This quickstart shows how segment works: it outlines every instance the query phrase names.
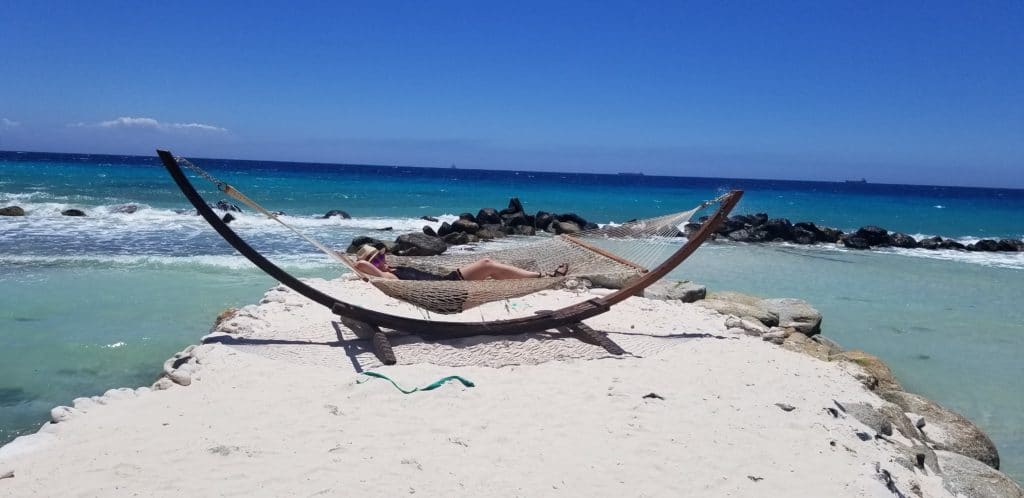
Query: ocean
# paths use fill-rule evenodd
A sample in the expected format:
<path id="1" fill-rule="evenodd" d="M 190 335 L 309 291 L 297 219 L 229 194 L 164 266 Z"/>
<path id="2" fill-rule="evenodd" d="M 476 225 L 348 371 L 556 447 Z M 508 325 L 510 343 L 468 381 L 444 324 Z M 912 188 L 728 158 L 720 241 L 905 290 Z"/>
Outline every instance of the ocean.
<path id="1" fill-rule="evenodd" d="M 254 303 L 275 283 L 236 253 L 197 215 L 155 157 L 0 152 L 0 207 L 20 205 L 28 215 L 0 219 L 0 444 L 39 428 L 53 407 L 115 387 L 149 385 L 158 376 L 163 360 L 202 337 L 222 309 Z M 343 248 L 358 234 L 390 239 L 435 224 L 418 218 L 429 215 L 444 221 L 483 207 L 505 208 L 511 196 L 522 200 L 526 211 L 574 212 L 595 223 L 619 222 L 688 209 L 733 188 L 747 191 L 735 213 L 767 212 L 771 216 L 850 230 L 873 224 L 919 237 L 937 235 L 968 243 L 984 238 L 1024 238 L 1024 190 L 539 172 L 192 159 L 197 164 L 273 210 L 283 211 L 289 223 L 334 247 Z M 807 300 L 824 314 L 823 332 L 847 348 L 863 349 L 886 360 L 905 387 L 966 415 L 986 431 L 999 448 L 1005 472 L 1024 481 L 1024 400 L 1018 382 L 1024 375 L 1024 309 L 1021 305 L 1024 254 L 890 249 L 855 251 L 834 246 L 760 245 L 711 242 L 669 276 L 704 283 L 712 290 L 730 290 L 770 297 L 795 297 Z M 297 276 L 335 277 L 343 272 L 334 262 L 277 224 L 245 210 L 231 226 L 266 255 Z M 193 179 L 211 203 L 224 198 L 210 183 Z M 345 210 L 353 219 L 320 218 L 331 209 Z M 61 216 L 68 207 L 83 210 L 86 217 Z"/>

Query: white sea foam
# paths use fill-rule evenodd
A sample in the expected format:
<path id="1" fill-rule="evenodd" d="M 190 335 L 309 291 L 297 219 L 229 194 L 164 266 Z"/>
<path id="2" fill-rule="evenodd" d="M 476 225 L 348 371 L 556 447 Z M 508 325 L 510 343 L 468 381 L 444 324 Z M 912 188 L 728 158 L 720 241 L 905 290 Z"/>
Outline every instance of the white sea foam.
<path id="1" fill-rule="evenodd" d="M 997 268 L 1024 269 L 1024 252 L 978 252 L 954 250 L 932 250 L 916 248 L 912 249 L 890 247 L 878 248 L 867 251 L 847 248 L 837 244 L 802 245 L 791 243 L 782 243 L 778 245 L 788 248 L 811 252 L 836 252 L 882 256 L 891 255 L 940 260 L 978 265 Z"/>
<path id="2" fill-rule="evenodd" d="M 154 255 L 81 255 L 83 256 L 0 255 L 0 264 L 43 266 L 64 266 L 134 268 L 185 267 L 195 269 L 203 267 L 221 269 L 258 271 L 253 264 L 241 255 L 162 256 Z M 307 253 L 309 254 L 267 255 L 278 266 L 291 270 L 313 270 L 336 269 L 341 273 L 347 271 L 322 253 Z"/>

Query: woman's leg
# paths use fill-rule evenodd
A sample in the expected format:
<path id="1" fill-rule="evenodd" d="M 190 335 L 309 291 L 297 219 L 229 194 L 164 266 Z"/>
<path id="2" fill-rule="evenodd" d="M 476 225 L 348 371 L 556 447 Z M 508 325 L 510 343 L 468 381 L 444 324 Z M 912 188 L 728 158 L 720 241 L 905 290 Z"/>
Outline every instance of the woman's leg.
<path id="1" fill-rule="evenodd" d="M 489 258 L 484 258 L 459 269 L 462 275 L 465 280 L 483 280 L 488 278 L 501 279 L 532 278 L 540 277 L 540 273 L 526 270 L 499 262 L 494 261 Z"/>

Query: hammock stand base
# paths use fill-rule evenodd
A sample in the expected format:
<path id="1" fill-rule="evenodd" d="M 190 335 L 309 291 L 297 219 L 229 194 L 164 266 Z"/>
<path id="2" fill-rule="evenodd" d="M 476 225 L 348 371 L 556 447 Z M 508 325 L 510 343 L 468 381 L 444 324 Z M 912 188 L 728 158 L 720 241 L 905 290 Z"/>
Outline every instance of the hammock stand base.
<path id="1" fill-rule="evenodd" d="M 372 345 L 374 354 L 383 365 L 397 365 L 397 359 L 394 353 L 392 345 L 387 334 L 379 327 L 371 323 L 364 322 L 339 314 L 340 322 L 352 331 L 359 339 L 370 340 Z M 586 343 L 602 347 L 612 355 L 622 355 L 627 352 L 608 337 L 605 332 L 598 331 L 581 322 L 576 322 L 556 329 L 565 336 L 575 338 Z M 415 335 L 416 331 L 408 330 L 398 330 L 395 332 L 402 332 Z M 539 311 L 535 314 L 541 315 L 552 313 L 551 311 Z"/>
<path id="2" fill-rule="evenodd" d="M 713 235 L 742 197 L 743 191 L 735 190 L 721 197 L 718 209 L 693 233 L 689 235 L 687 242 L 658 266 L 650 270 L 628 285 L 612 293 L 552 311 L 525 317 L 477 322 L 456 322 L 419 319 L 400 316 L 358 306 L 329 295 L 309 285 L 277 266 L 239 237 L 209 206 L 188 179 L 173 154 L 165 150 L 157 150 L 161 161 L 181 191 L 199 213 L 224 240 L 268 275 L 308 299 L 326 307 L 369 333 L 368 338 L 372 339 L 376 353 L 384 364 L 394 364 L 395 358 L 391 345 L 383 329 L 407 332 L 431 340 L 459 338 L 481 335 L 512 335 L 557 330 L 585 341 L 600 345 L 613 354 L 623 354 L 622 349 L 603 334 L 588 327 L 582 321 L 609 311 L 611 306 L 636 295 L 677 267 Z M 218 183 L 218 189 L 231 186 Z"/>

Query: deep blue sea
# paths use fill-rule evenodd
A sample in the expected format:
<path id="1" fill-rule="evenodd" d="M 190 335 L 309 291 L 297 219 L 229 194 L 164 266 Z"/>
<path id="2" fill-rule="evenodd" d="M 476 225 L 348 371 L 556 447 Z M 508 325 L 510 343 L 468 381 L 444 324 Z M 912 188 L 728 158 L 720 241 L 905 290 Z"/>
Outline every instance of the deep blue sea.
<path id="1" fill-rule="evenodd" d="M 221 309 L 254 303 L 275 283 L 234 252 L 193 210 L 155 157 L 111 156 L 0 152 L 0 207 L 18 205 L 27 210 L 25 217 L 0 217 L 0 439 L 0 444 L 39 427 L 52 407 L 114 387 L 148 385 L 157 377 L 163 360 L 205 334 Z M 747 191 L 735 213 L 756 212 L 850 230 L 869 223 L 917 236 L 939 235 L 969 242 L 984 238 L 1024 238 L 1024 190 L 618 175 L 605 175 L 192 159 L 197 164 L 273 210 L 285 211 L 285 220 L 332 246 L 344 248 L 355 235 L 390 237 L 422 229 L 424 214 L 446 220 L 483 207 L 505 208 L 510 197 L 520 197 L 527 211 L 574 212 L 596 223 L 618 222 L 684 210 L 732 188 Z M 962 413 L 978 423 L 997 442 L 1006 472 L 1024 481 L 1024 398 L 1019 384 L 1024 375 L 1024 253 L 980 253 L 895 249 L 858 252 L 832 246 L 750 245 L 715 242 L 707 244 L 670 277 L 699 281 L 713 290 L 732 290 L 770 297 L 795 297 L 808 300 L 824 314 L 824 333 L 848 348 L 864 349 L 886 360 L 905 386 Z M 344 271 L 309 245 L 275 223 L 246 212 L 231 226 L 265 254 L 299 276 L 333 277 Z M 194 180 L 211 203 L 223 198 L 210 183 Z M 332 208 L 348 211 L 353 219 L 318 218 Z M 60 216 L 68 207 L 84 210 L 86 217 Z M 114 212 L 126 203 L 139 207 L 133 214 Z"/>

